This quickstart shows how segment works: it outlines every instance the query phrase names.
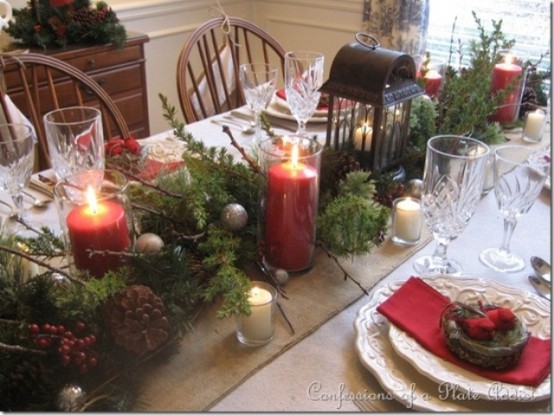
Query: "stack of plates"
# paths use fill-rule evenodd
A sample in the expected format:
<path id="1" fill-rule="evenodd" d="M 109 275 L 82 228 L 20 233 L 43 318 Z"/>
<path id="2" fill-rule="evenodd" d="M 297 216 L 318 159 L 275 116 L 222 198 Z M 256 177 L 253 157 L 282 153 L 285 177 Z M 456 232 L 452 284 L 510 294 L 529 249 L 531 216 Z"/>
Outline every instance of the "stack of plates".
<path id="1" fill-rule="evenodd" d="M 395 292 L 405 281 L 398 281 L 375 290 L 369 302 L 359 310 L 355 323 L 356 333 L 356 350 L 364 366 L 372 372 L 382 386 L 389 394 L 408 408 L 423 411 L 494 411 L 505 412 L 550 411 L 551 375 L 537 387 L 504 383 L 484 378 L 437 357 L 422 347 L 410 336 L 392 324 L 376 310 L 377 306 Z M 526 324 L 533 335 L 542 338 L 550 338 L 550 304 L 533 293 L 522 292 L 518 289 L 482 279 L 463 277 L 436 276 L 424 279 L 427 283 L 452 300 L 470 303 L 482 299 L 511 308 Z"/>

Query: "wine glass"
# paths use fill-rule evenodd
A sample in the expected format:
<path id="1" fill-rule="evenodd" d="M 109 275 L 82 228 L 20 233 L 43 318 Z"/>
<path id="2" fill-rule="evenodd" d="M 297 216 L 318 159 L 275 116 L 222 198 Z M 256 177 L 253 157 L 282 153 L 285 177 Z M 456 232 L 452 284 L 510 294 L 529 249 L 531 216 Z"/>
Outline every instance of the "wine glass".
<path id="1" fill-rule="evenodd" d="M 262 110 L 266 108 L 275 90 L 278 69 L 276 65 L 261 63 L 253 63 L 251 64 L 244 64 L 240 66 L 240 78 L 246 102 L 255 114 L 255 129 L 254 146 L 257 146 L 261 140 L 262 130 L 261 121 L 260 117 Z"/>
<path id="2" fill-rule="evenodd" d="M 297 135 L 305 135 L 306 124 L 313 114 L 317 107 L 320 99 L 321 94 L 319 90 L 323 83 L 324 55 L 318 52 L 304 51 L 292 51 L 285 54 L 285 89 L 286 99 L 292 114 L 296 119 L 298 124 Z"/>
<path id="3" fill-rule="evenodd" d="M 500 146 L 495 150 L 494 167 L 494 191 L 498 207 L 504 219 L 503 239 L 499 248 L 488 248 L 481 252 L 480 259 L 485 265 L 497 271 L 504 272 L 514 272 L 522 270 L 525 266 L 525 260 L 518 255 L 510 251 L 510 242 L 519 217 L 530 210 L 542 189 L 549 174 L 550 168 L 550 157 L 547 151 L 538 152 L 532 148 L 515 145 Z"/>
<path id="4" fill-rule="evenodd" d="M 435 250 L 432 254 L 418 258 L 414 264 L 414 268 L 420 275 L 438 274 L 460 275 L 463 269 L 458 263 L 447 256 L 447 250 L 450 242 L 456 238 L 464 230 L 475 211 L 483 189 L 486 162 L 489 154 L 489 147 L 478 140 L 462 136 L 444 135 L 434 137 L 428 140 L 423 179 L 422 208 L 426 224 L 437 243 Z"/>
<path id="5" fill-rule="evenodd" d="M 23 204 L 24 195 L 23 191 L 28 184 L 34 167 L 34 148 L 35 140 L 33 128 L 26 124 L 0 124 L 0 188 L 10 194 L 15 206 L 16 212 L 15 217 L 19 220 L 23 220 L 25 211 Z"/>
<path id="6" fill-rule="evenodd" d="M 54 110 L 44 115 L 43 119 L 46 133 L 49 153 L 53 169 L 58 180 L 86 170 L 96 169 L 103 170 L 105 165 L 104 148 L 104 142 L 101 113 L 98 109 L 91 107 L 81 107 L 77 106 Z"/>

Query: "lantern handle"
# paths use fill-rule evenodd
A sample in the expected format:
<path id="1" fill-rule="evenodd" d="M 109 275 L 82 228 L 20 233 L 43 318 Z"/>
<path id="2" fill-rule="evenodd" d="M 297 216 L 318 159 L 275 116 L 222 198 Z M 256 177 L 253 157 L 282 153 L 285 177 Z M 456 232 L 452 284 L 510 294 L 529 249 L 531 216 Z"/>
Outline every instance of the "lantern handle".
<path id="1" fill-rule="evenodd" d="M 377 38 L 367 33 L 363 32 L 358 32 L 355 36 L 356 40 L 362 45 L 372 50 L 374 50 L 380 47 L 380 43 Z M 372 42 L 373 44 L 370 43 Z"/>

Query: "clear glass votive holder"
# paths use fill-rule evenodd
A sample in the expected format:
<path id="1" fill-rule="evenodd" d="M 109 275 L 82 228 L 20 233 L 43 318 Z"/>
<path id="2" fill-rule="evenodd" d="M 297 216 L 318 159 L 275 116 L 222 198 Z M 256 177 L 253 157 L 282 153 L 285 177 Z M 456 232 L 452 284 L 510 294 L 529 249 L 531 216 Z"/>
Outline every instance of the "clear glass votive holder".
<path id="1" fill-rule="evenodd" d="M 130 200 L 127 194 L 128 184 L 127 178 L 121 173 L 113 170 L 89 170 L 69 176 L 59 181 L 54 188 L 54 196 L 64 240 L 70 272 L 88 272 L 92 277 L 101 278 L 106 272 L 116 269 L 124 263 L 123 253 L 134 250 L 135 236 L 133 218 Z"/>
<path id="2" fill-rule="evenodd" d="M 546 127 L 547 116 L 545 111 L 541 109 L 537 109 L 534 111 L 530 111 L 526 112 L 524 118 L 522 134 L 522 140 L 533 143 L 537 143 L 541 141 L 544 133 L 545 125 Z"/>
<path id="3" fill-rule="evenodd" d="M 250 315 L 240 315 L 236 316 L 236 334 L 239 341 L 243 344 L 250 346 L 259 346 L 267 344 L 274 338 L 275 326 L 275 317 L 277 305 L 278 291 L 271 285 L 261 281 L 253 281 L 248 296 L 251 311 Z"/>
<path id="4" fill-rule="evenodd" d="M 413 245 L 419 242 L 421 235 L 423 220 L 423 215 L 421 207 L 421 202 L 419 199 L 410 197 L 402 197 L 394 200 L 392 206 L 392 238 L 393 242 L 403 245 Z"/>
<path id="5" fill-rule="evenodd" d="M 315 247 L 322 146 L 315 140 L 302 136 L 291 135 L 271 138 L 260 142 L 259 160 L 264 179 L 261 184 L 259 205 L 260 209 L 259 239 L 264 255 L 264 259 L 268 266 L 293 272 L 306 270 L 312 266 Z"/>

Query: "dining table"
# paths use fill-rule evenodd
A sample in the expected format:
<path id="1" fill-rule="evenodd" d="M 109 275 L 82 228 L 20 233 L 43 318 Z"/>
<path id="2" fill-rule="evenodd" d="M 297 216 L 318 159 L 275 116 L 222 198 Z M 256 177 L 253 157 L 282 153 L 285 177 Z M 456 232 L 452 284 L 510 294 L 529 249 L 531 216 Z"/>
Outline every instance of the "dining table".
<path id="1" fill-rule="evenodd" d="M 240 344 L 236 337 L 234 318 L 216 318 L 217 302 L 204 308 L 191 331 L 182 338 L 177 351 L 158 364 L 147 364 L 140 373 L 142 383 L 139 410 L 161 412 L 336 412 L 469 411 L 474 412 L 551 411 L 552 403 L 550 393 L 537 399 L 506 396 L 496 399 L 466 394 L 443 396 L 439 391 L 440 382 L 397 351 L 388 336 L 388 326 L 372 332 L 367 315 L 379 301 L 412 276 L 431 279 L 440 278 L 453 287 L 499 291 L 547 312 L 539 317 L 550 321 L 550 303 L 535 292 L 527 277 L 534 273 L 530 258 L 536 255 L 552 263 L 551 189 L 549 183 L 543 189 L 529 212 L 519 217 L 510 248 L 525 259 L 525 268 L 519 272 L 505 273 L 494 271 L 480 262 L 479 255 L 483 249 L 500 245 L 503 232 L 503 219 L 492 190 L 483 195 L 473 216 L 461 234 L 450 243 L 448 253 L 463 266 L 462 276 L 418 276 L 412 265 L 417 257 L 434 252 L 435 242 L 426 227 L 419 242 L 409 246 L 396 244 L 388 233 L 382 243 L 368 254 L 334 261 L 323 252 L 316 252 L 314 266 L 306 272 L 291 274 L 284 288 L 288 297 L 279 299 L 282 312 L 277 314 L 275 338 L 265 346 L 253 347 Z M 238 142 L 247 148 L 251 145 L 253 136 L 244 132 L 240 125 L 253 117 L 246 107 L 186 125 L 186 131 L 209 146 L 225 146 L 236 158 L 241 156 L 221 126 L 226 124 Z M 184 146 L 169 130 L 141 140 L 142 146 L 148 146 L 152 156 L 163 160 L 179 158 Z M 58 228 L 54 205 L 44 209 L 33 209 L 28 221 Z M 267 117 L 276 134 L 292 134 L 297 123 L 285 117 Z M 521 140 L 521 128 L 506 133 L 510 143 L 540 148 L 550 145 L 550 132 L 546 132 L 539 143 L 529 144 Z M 326 122 L 308 122 L 307 133 L 325 143 Z M 470 377 L 471 381 L 482 384 L 482 379 Z M 369 335 L 375 336 L 375 342 L 366 341 Z M 345 269 L 352 278 L 344 278 Z"/>

